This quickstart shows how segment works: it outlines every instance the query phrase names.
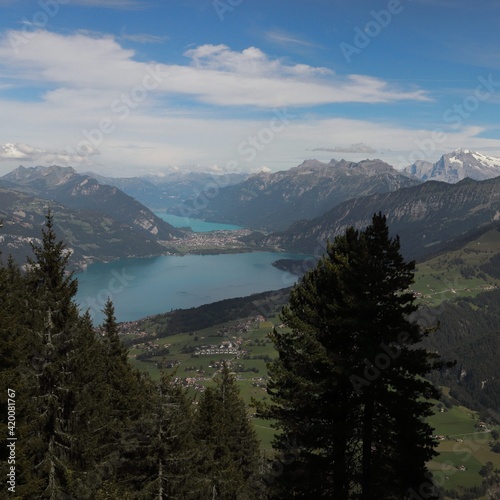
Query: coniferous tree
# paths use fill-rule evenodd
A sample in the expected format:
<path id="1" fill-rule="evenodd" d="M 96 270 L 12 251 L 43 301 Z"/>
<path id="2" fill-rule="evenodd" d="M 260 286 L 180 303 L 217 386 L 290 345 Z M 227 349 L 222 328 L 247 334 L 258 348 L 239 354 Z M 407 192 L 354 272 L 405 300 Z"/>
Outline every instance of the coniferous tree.
<path id="1" fill-rule="evenodd" d="M 239 388 L 225 363 L 217 380 L 217 388 L 207 388 L 200 401 L 196 417 L 195 426 L 197 438 L 203 445 L 204 456 L 200 462 L 199 470 L 203 479 L 199 498 L 244 499 L 260 498 L 260 490 L 255 487 L 255 479 L 259 462 L 259 444 L 252 426 L 248 418 L 246 407 L 239 394 Z"/>
<path id="2" fill-rule="evenodd" d="M 260 410 L 263 416 L 276 420 L 279 431 L 274 443 L 275 449 L 283 453 L 293 445 L 296 451 L 294 459 L 275 480 L 273 490 L 276 498 L 399 499 L 412 498 L 412 490 L 418 491 L 424 484 L 431 499 L 430 484 L 425 463 L 435 454 L 431 428 L 424 422 L 432 406 L 425 398 L 438 397 L 436 389 L 423 378 L 430 370 L 441 366 L 436 356 L 416 346 L 427 334 L 407 316 L 417 309 L 409 288 L 413 281 L 414 262 L 405 263 L 399 251 L 399 238 L 390 238 L 385 216 L 374 215 L 371 226 L 361 232 L 350 228 L 328 245 L 326 254 L 292 291 L 289 304 L 283 311 L 282 318 L 291 331 L 275 331 L 272 338 L 280 356 L 269 365 L 270 382 L 267 388 L 273 404 Z"/>
<path id="3" fill-rule="evenodd" d="M 96 437 L 100 443 L 99 457 L 96 462 L 103 484 L 100 489 L 100 494 L 115 492 L 117 496 L 132 493 L 138 488 L 134 483 L 137 467 L 137 452 L 141 447 L 140 440 L 143 439 L 145 426 L 144 421 L 152 404 L 153 394 L 151 384 L 131 366 L 128 360 L 128 352 L 119 337 L 113 302 L 108 299 L 103 310 L 105 317 L 100 329 L 103 336 L 101 343 L 103 350 L 102 366 L 100 370 L 102 376 L 100 405 L 101 409 L 101 420 Z"/>
<path id="4" fill-rule="evenodd" d="M 70 361 L 75 353 L 75 341 L 72 330 L 78 316 L 76 307 L 72 302 L 72 298 L 76 292 L 76 282 L 64 273 L 69 255 L 64 253 L 64 245 L 57 242 L 53 227 L 53 218 L 49 211 L 40 247 L 33 246 L 36 260 L 29 260 L 29 270 L 27 276 L 27 284 L 29 296 L 29 316 L 27 325 L 30 330 L 34 348 L 29 361 L 32 370 L 31 403 L 28 414 L 29 422 L 23 443 L 27 445 L 26 454 L 31 463 L 31 475 L 27 487 L 38 484 L 39 494 L 53 499 L 64 498 L 69 489 L 72 452 L 74 443 L 71 429 L 72 423 L 71 418 L 75 403 L 72 382 L 73 375 Z"/>
<path id="5" fill-rule="evenodd" d="M 199 453 L 199 444 L 195 442 L 193 428 L 193 415 L 191 407 L 192 400 L 188 397 L 186 391 L 181 385 L 174 382 L 174 374 L 162 374 L 161 378 L 156 387 L 155 404 L 152 409 L 151 420 L 151 437 L 143 449 L 143 465 L 145 477 L 141 491 L 144 498 L 172 499 L 185 500 L 200 498 L 198 491 L 198 481 L 195 468 L 196 457 Z"/>
<path id="6" fill-rule="evenodd" d="M 81 361 L 88 352 L 96 348 L 95 337 L 88 321 L 81 318 L 73 298 L 77 290 L 77 282 L 66 269 L 70 254 L 63 243 L 57 241 L 53 226 L 53 217 L 49 210 L 40 248 L 34 245 L 35 260 L 29 260 L 29 268 L 25 278 L 26 284 L 27 312 L 23 322 L 29 331 L 30 349 L 26 361 L 29 384 L 26 420 L 22 442 L 22 454 L 25 458 L 25 483 L 18 488 L 25 497 L 43 496 L 55 499 L 71 497 L 85 476 L 85 469 L 90 465 L 85 461 L 88 451 L 81 437 L 91 414 L 96 411 L 95 405 L 85 405 L 88 411 L 83 411 L 82 400 L 83 388 L 93 380 L 91 363 Z M 85 487 L 79 491 L 89 491 Z"/>
<path id="7" fill-rule="evenodd" d="M 0 386 L 2 390 L 0 396 L 0 434 L 5 437 L 10 436 L 20 439 L 20 431 L 23 421 L 21 416 L 25 413 L 27 386 L 25 359 L 29 349 L 28 332 L 23 323 L 23 317 L 26 311 L 25 288 L 25 282 L 17 265 L 9 258 L 7 264 L 0 263 Z M 0 471 L 5 479 L 10 468 L 8 463 L 9 449 L 4 445 L 0 451 Z M 16 483 L 23 482 L 23 469 L 21 465 L 22 459 L 19 453 L 17 453 L 16 470 Z M 13 493 L 6 491 L 7 486 L 6 481 L 2 481 L 0 488 L 0 497 L 5 490 L 5 497 Z M 8 420 L 9 398 L 11 408 L 14 407 L 15 420 Z M 20 447 L 16 444 L 16 449 Z"/>

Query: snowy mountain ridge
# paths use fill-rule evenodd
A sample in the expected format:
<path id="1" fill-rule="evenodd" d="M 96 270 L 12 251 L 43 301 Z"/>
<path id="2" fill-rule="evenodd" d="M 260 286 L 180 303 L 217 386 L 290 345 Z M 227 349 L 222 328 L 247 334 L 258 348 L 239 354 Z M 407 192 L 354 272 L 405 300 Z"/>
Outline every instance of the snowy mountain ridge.
<path id="1" fill-rule="evenodd" d="M 467 149 L 458 149 L 450 153 L 444 155 L 435 163 L 424 161 L 417 161 L 412 165 L 405 168 L 403 172 L 414 176 L 423 181 L 433 180 L 442 181 L 449 183 L 456 183 L 465 178 L 470 178 L 474 180 L 484 180 L 494 178 L 500 176 L 500 158 L 485 155 L 481 153 Z"/>

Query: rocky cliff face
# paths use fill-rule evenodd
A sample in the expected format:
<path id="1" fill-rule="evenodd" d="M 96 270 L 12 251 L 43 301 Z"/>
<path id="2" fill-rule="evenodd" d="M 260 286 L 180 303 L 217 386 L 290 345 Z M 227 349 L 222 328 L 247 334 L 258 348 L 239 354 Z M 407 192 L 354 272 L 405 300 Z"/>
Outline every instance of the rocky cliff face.
<path id="1" fill-rule="evenodd" d="M 321 255 L 325 248 L 327 239 L 331 240 L 350 226 L 363 229 L 371 222 L 372 214 L 380 212 L 386 215 L 391 232 L 400 236 L 403 254 L 410 259 L 418 259 L 436 252 L 451 242 L 484 225 L 500 220 L 500 177 L 480 182 L 466 179 L 454 185 L 433 181 L 389 193 L 372 195 L 344 202 L 322 216 L 312 220 L 297 222 L 285 231 L 271 234 L 263 240 L 261 244 L 299 252 Z"/>

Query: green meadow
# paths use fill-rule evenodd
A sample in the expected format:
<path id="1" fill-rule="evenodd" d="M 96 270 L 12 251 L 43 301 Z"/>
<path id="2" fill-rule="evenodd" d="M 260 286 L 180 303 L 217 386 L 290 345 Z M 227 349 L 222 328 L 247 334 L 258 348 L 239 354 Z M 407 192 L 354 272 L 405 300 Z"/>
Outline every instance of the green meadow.
<path id="1" fill-rule="evenodd" d="M 500 231 L 492 230 L 485 233 L 480 237 L 457 250 L 451 251 L 416 265 L 415 284 L 411 287 L 418 295 L 419 301 L 423 304 L 431 306 L 439 305 L 442 301 L 456 298 L 462 296 L 473 296 L 496 287 L 500 286 L 500 281 L 481 268 L 489 263 L 493 256 L 500 254 Z"/>
<path id="2" fill-rule="evenodd" d="M 445 408 L 442 413 L 439 408 L 443 405 L 436 405 L 434 415 L 429 418 L 429 422 L 435 429 L 435 434 L 441 436 L 436 450 L 439 454 L 428 465 L 437 483 L 447 490 L 455 490 L 460 494 L 464 493 L 464 488 L 479 487 L 485 478 L 479 472 L 487 462 L 492 462 L 494 471 L 496 468 L 500 473 L 500 454 L 491 451 L 491 446 L 494 442 L 491 435 L 492 427 L 477 428 L 480 421 L 478 413 L 462 406 L 456 406 L 450 409 Z"/>

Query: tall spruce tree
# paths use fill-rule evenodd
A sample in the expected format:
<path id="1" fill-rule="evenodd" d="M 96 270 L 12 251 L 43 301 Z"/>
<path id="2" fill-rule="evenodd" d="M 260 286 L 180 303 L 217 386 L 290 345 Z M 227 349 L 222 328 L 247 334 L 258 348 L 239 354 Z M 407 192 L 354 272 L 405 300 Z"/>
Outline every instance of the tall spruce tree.
<path id="1" fill-rule="evenodd" d="M 362 232 L 351 228 L 327 245 L 327 252 L 314 269 L 308 272 L 292 291 L 289 304 L 282 312 L 282 320 L 290 330 L 274 331 L 272 338 L 280 356 L 270 364 L 268 390 L 272 403 L 261 411 L 263 416 L 275 420 L 279 432 L 274 443 L 275 450 L 285 454 L 293 446 L 295 457 L 271 485 L 275 498 L 333 498 L 341 500 L 403 499 L 412 498 L 412 492 L 430 484 L 425 463 L 435 455 L 431 429 L 424 419 L 432 412 L 428 398 L 438 397 L 438 392 L 423 376 L 441 365 L 438 357 L 417 346 L 427 333 L 407 317 L 417 309 L 414 296 L 409 288 L 413 281 L 414 262 L 406 263 L 400 253 L 399 238 L 390 238 L 385 216 L 378 214 L 373 217 L 371 225 Z"/>
<path id="2" fill-rule="evenodd" d="M 97 498 L 107 495 L 111 498 L 125 496 L 138 491 L 137 481 L 138 461 L 144 459 L 144 453 L 141 458 L 141 443 L 145 438 L 145 422 L 148 413 L 153 405 L 154 395 L 152 385 L 133 368 L 128 360 L 128 351 L 119 337 L 118 326 L 112 301 L 108 298 L 103 311 L 104 319 L 100 329 L 102 336 L 101 345 L 103 349 L 102 365 L 96 371 L 101 374 L 102 380 L 99 386 L 101 417 L 99 424 L 94 426 L 98 430 L 93 437 L 99 441 L 99 452 L 96 462 L 96 469 L 102 482 Z"/>
<path id="3" fill-rule="evenodd" d="M 89 319 L 81 318 L 73 298 L 77 290 L 77 282 L 66 269 L 70 255 L 63 243 L 57 241 L 53 225 L 53 216 L 49 210 L 46 220 L 46 226 L 42 233 L 42 245 L 32 247 L 36 258 L 29 261 L 29 268 L 25 278 L 27 309 L 23 323 L 29 331 L 30 349 L 25 363 L 28 370 L 29 389 L 22 440 L 21 454 L 26 462 L 24 468 L 24 484 L 19 485 L 20 493 L 27 498 L 44 497 L 54 499 L 77 497 L 91 499 L 92 489 L 85 479 L 86 471 L 91 464 L 87 458 L 92 456 L 84 439 L 85 430 L 98 408 L 95 404 L 83 404 L 84 390 L 95 378 L 89 358 L 95 357 L 94 350 L 99 348 Z"/>
<path id="4" fill-rule="evenodd" d="M 29 260 L 29 270 L 26 277 L 29 302 L 29 315 L 26 323 L 31 333 L 31 341 L 34 347 L 31 353 L 29 363 L 31 370 L 31 403 L 28 409 L 29 422 L 22 444 L 27 445 L 25 455 L 30 463 L 30 475 L 26 485 L 21 486 L 22 494 L 35 496 L 35 490 L 38 495 L 56 499 L 67 496 L 70 479 L 68 472 L 73 469 L 71 465 L 74 446 L 73 435 L 70 428 L 72 424 L 71 417 L 74 406 L 74 396 L 72 384 L 72 368 L 69 364 L 75 349 L 74 336 L 70 333 L 78 317 L 76 308 L 71 300 L 76 291 L 76 282 L 64 273 L 69 255 L 64 253 L 64 244 L 57 242 L 53 226 L 53 218 L 50 211 L 47 216 L 46 227 L 43 231 L 41 247 L 33 246 L 35 260 Z"/>
<path id="5" fill-rule="evenodd" d="M 23 324 L 23 317 L 26 311 L 25 288 L 25 282 L 17 265 L 9 258 L 7 264 L 0 263 L 0 386 L 2 390 L 0 396 L 0 434 L 5 437 L 9 436 L 18 437 L 27 400 L 26 396 L 28 387 L 27 383 L 25 359 L 30 347 L 28 331 Z M 6 445 L 0 452 L 0 470 L 2 477 L 6 478 L 12 464 L 8 465 L 9 449 Z M 18 484 L 23 481 L 23 469 L 20 464 L 20 456 L 18 452 L 16 467 L 16 480 Z M 14 496 L 7 490 L 8 484 L 3 480 L 0 489 L 0 497 Z M 16 421 L 9 421 L 8 417 L 9 409 L 15 406 Z M 16 427 L 11 427 L 15 423 Z"/>
<path id="6" fill-rule="evenodd" d="M 240 396 L 236 381 L 225 363 L 216 381 L 217 388 L 208 388 L 201 399 L 195 421 L 196 436 L 203 447 L 203 453 L 199 462 L 199 472 L 202 478 L 199 490 L 199 498 L 212 498 L 245 500 L 261 498 L 260 491 L 255 485 L 255 479 L 259 462 L 259 444 L 252 426 L 248 418 L 246 406 Z"/>
<path id="7" fill-rule="evenodd" d="M 193 413 L 191 407 L 192 400 L 187 396 L 186 390 L 181 385 L 174 382 L 174 374 L 168 374 L 162 373 L 160 381 L 156 386 L 156 396 L 149 416 L 151 428 L 150 437 L 142 449 L 142 462 L 141 466 L 144 476 L 142 481 L 141 498 L 152 498 L 161 499 L 166 498 L 180 500 L 195 500 L 201 497 L 198 493 L 199 481 L 195 468 L 196 458 L 200 453 L 199 444 L 194 440 L 193 423 Z"/>

